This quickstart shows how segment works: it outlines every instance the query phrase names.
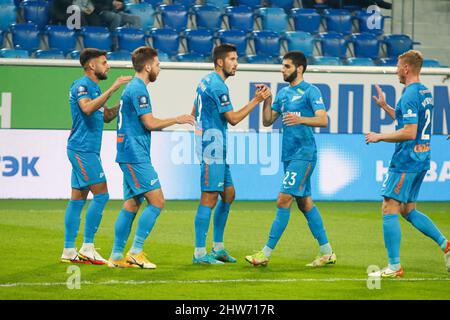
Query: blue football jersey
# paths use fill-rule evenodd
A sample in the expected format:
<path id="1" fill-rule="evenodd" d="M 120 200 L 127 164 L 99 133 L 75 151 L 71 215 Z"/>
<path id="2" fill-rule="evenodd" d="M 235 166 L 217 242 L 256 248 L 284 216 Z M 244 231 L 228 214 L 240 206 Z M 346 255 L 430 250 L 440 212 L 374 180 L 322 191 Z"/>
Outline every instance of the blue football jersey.
<path id="1" fill-rule="evenodd" d="M 430 155 L 431 151 L 430 146 L 433 100 L 430 90 L 421 83 L 412 83 L 406 87 L 402 95 L 395 108 L 396 130 L 403 128 L 407 124 L 417 124 L 418 126 L 416 138 L 413 140 L 409 140 L 396 143 L 394 154 L 390 163 L 390 170 L 397 172 L 418 172 L 430 169 Z"/>
<path id="2" fill-rule="evenodd" d="M 141 79 L 134 77 L 128 84 L 122 94 L 120 102 L 120 106 L 117 124 L 117 153 L 116 162 L 121 163 L 140 163 L 151 162 L 150 156 L 151 136 L 151 132 L 145 127 L 140 118 L 141 116 L 152 112 L 150 97 L 146 85 Z"/>
<path id="3" fill-rule="evenodd" d="M 72 118 L 72 126 L 70 135 L 68 139 L 68 148 L 75 151 L 100 153 L 101 147 L 104 119 L 103 118 L 103 107 L 88 116 L 80 108 L 78 103 L 80 99 L 87 98 L 94 99 L 101 95 L 101 91 L 98 84 L 85 75 L 84 77 L 73 82 L 70 91 L 70 102 Z"/>
<path id="4" fill-rule="evenodd" d="M 218 73 L 212 72 L 205 76 L 200 82 L 197 88 L 195 101 L 196 133 L 196 151 L 201 160 L 209 159 L 222 160 L 226 160 L 226 152 L 227 134 L 228 122 L 223 114 L 234 109 L 230 100 L 228 87 Z"/>
<path id="5" fill-rule="evenodd" d="M 325 110 L 325 108 L 320 90 L 315 86 L 309 83 L 303 81 L 294 87 L 288 86 L 281 89 L 277 94 L 271 108 L 282 116 L 288 113 L 293 113 L 299 116 L 306 117 L 314 117 L 317 110 Z M 317 150 L 312 127 L 304 125 L 287 126 L 283 124 L 282 153 L 282 161 L 298 160 L 317 161 Z"/>

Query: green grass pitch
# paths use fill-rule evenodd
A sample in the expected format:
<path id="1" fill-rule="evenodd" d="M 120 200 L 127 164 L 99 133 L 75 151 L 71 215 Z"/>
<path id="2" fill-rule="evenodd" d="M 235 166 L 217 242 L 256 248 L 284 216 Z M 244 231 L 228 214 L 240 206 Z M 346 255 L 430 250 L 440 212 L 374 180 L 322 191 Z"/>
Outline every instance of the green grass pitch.
<path id="1" fill-rule="evenodd" d="M 267 267 L 254 267 L 245 262 L 244 256 L 262 248 L 265 243 L 275 212 L 275 202 L 250 202 L 238 201 L 232 206 L 225 235 L 225 243 L 230 252 L 238 259 L 238 263 L 221 266 L 200 266 L 191 264 L 194 238 L 194 226 L 193 222 L 197 201 L 168 201 L 144 247 L 151 261 L 158 265 L 157 270 L 111 269 L 104 266 L 80 265 L 81 288 L 70 290 L 65 284 L 69 276 L 67 269 L 69 265 L 58 263 L 62 251 L 64 231 L 64 213 L 68 201 L 28 200 L 1 200 L 0 205 L 0 299 L 214 299 L 450 299 L 450 275 L 445 268 L 442 252 L 434 242 L 423 235 L 401 218 L 402 240 L 401 254 L 405 275 L 403 280 L 382 280 L 380 289 L 368 290 L 365 271 L 369 265 L 385 266 L 387 261 L 382 234 L 382 222 L 379 202 L 318 202 L 329 238 L 338 258 L 337 265 L 313 270 L 304 266 L 318 254 L 318 246 L 310 233 L 304 218 L 295 207 L 291 211 L 290 222 Z M 121 206 L 121 201 L 109 201 L 95 243 L 104 257 L 108 257 L 112 248 L 114 223 Z M 419 203 L 419 209 L 430 216 L 444 234 L 450 236 L 450 203 Z M 81 246 L 83 227 L 82 223 L 76 245 Z M 135 224 L 126 249 L 131 245 Z M 211 226 L 207 244 L 211 244 Z"/>

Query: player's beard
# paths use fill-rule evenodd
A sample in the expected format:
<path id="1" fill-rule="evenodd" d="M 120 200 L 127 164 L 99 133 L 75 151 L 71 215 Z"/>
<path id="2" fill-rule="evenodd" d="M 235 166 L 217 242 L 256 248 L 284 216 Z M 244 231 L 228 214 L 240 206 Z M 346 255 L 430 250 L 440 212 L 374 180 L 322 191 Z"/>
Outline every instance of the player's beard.
<path id="1" fill-rule="evenodd" d="M 104 73 L 96 72 L 94 73 L 97 78 L 97 79 L 102 80 L 106 80 L 107 78 L 107 73 Z"/>
<path id="2" fill-rule="evenodd" d="M 157 78 L 157 74 L 156 74 L 152 72 L 148 74 L 148 78 L 149 82 L 155 82 Z"/>
<path id="3" fill-rule="evenodd" d="M 298 73 L 296 69 L 295 71 L 291 73 L 291 74 L 286 77 L 284 77 L 284 80 L 289 83 L 293 82 L 297 77 L 298 75 Z"/>
<path id="4" fill-rule="evenodd" d="M 235 74 L 235 70 L 234 72 L 232 71 L 228 72 L 230 71 L 227 71 L 224 67 L 223 72 L 225 77 L 227 78 L 231 76 L 234 76 Z"/>

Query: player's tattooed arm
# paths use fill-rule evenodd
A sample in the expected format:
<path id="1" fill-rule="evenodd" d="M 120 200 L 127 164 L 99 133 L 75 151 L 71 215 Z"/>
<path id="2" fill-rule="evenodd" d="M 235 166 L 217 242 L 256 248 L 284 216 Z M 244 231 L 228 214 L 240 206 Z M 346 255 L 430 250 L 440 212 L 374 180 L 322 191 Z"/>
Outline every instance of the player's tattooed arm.
<path id="1" fill-rule="evenodd" d="M 276 121 L 280 114 L 272 109 L 272 95 L 271 95 L 266 99 L 264 100 L 263 107 L 263 125 L 267 127 L 270 126 Z M 257 85 L 258 88 L 267 88 L 270 92 L 270 89 L 265 85 Z"/>
<path id="2" fill-rule="evenodd" d="M 170 126 L 177 124 L 188 124 L 195 125 L 195 120 L 193 116 L 188 114 L 182 115 L 172 118 L 165 119 L 161 119 L 154 117 L 152 113 L 148 113 L 141 116 L 141 120 L 146 128 L 150 131 L 158 131 Z"/>
<path id="3" fill-rule="evenodd" d="M 302 124 L 307 126 L 316 127 L 327 127 L 328 125 L 328 119 L 327 112 L 323 109 L 315 111 L 315 116 L 313 117 L 305 117 L 299 116 L 293 113 L 287 113 L 287 114 L 283 116 L 283 123 L 288 126 L 290 126 Z"/>
<path id="4" fill-rule="evenodd" d="M 119 103 L 117 103 L 114 107 L 110 108 L 105 107 L 104 110 L 104 122 L 107 123 L 111 122 L 113 120 L 117 117 L 119 110 Z"/>
<path id="5" fill-rule="evenodd" d="M 396 131 L 392 133 L 384 133 L 386 134 L 370 132 L 366 134 L 365 138 L 366 144 L 372 143 L 376 143 L 381 141 L 390 142 L 400 142 L 408 140 L 412 140 L 416 138 L 417 134 L 418 124 L 406 124 L 403 128 Z"/>
<path id="6" fill-rule="evenodd" d="M 395 109 L 393 108 L 389 105 L 386 102 L 384 94 L 378 84 L 375 85 L 378 95 L 378 97 L 376 96 L 371 97 L 374 99 L 378 106 L 380 106 L 391 118 L 395 120 Z"/>

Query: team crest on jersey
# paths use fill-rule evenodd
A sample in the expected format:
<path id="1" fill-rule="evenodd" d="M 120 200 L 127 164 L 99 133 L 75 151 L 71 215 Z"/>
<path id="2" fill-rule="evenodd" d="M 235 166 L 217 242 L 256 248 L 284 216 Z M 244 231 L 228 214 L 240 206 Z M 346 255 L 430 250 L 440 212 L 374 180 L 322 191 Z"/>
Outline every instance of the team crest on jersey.
<path id="1" fill-rule="evenodd" d="M 230 102 L 228 94 L 221 94 L 219 98 L 222 106 L 225 106 L 230 104 Z"/>
<path id="2" fill-rule="evenodd" d="M 86 86 L 81 85 L 81 86 L 78 87 L 77 91 L 77 95 L 79 96 L 88 94 L 88 91 Z"/>
<path id="3" fill-rule="evenodd" d="M 139 103 L 139 107 L 142 108 L 147 108 L 149 104 L 148 105 L 148 100 L 146 96 L 139 96 L 138 99 Z"/>

